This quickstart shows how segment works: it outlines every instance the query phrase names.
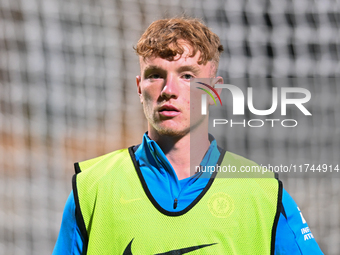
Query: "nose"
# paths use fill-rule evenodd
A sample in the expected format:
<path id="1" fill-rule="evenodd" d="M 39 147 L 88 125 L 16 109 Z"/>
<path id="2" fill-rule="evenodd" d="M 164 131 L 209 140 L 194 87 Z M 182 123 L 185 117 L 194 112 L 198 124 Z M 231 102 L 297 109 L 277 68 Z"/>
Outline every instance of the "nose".
<path id="1" fill-rule="evenodd" d="M 165 85 L 162 90 L 161 95 L 163 97 L 168 99 L 173 98 L 177 98 L 179 94 L 179 82 L 175 75 L 170 75 L 172 74 L 168 75 L 165 81 Z"/>

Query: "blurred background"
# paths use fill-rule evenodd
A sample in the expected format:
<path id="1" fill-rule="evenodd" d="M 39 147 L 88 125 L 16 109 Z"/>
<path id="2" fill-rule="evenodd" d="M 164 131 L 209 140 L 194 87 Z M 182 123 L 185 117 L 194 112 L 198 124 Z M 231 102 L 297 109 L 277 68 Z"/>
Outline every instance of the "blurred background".
<path id="1" fill-rule="evenodd" d="M 340 45 L 339 37 L 340 19 L 339 1 L 283 0 L 224 0 L 186 0 L 182 1 L 138 0 L 0 0 L 0 254 L 51 254 L 57 238 L 65 202 L 71 190 L 71 178 L 74 172 L 73 163 L 101 155 L 116 149 L 140 143 L 147 126 L 136 91 L 135 76 L 139 74 L 138 59 L 132 48 L 145 28 L 155 19 L 184 14 L 200 18 L 220 36 L 225 49 L 220 62 L 219 75 L 225 78 L 244 77 L 331 77 L 333 81 L 324 86 L 315 84 L 309 88 L 311 92 L 318 95 L 317 100 L 312 99 L 313 115 L 322 125 L 312 122 L 306 125 L 307 129 L 289 141 L 302 147 L 311 135 L 324 142 L 322 148 L 333 154 L 332 160 L 337 162 L 339 149 L 340 103 L 339 71 Z M 284 187 L 296 201 L 303 213 L 314 236 L 325 254 L 340 255 L 340 178 L 283 177 Z M 230 140 L 228 150 L 244 148 L 240 154 L 256 161 L 256 155 L 251 154 L 253 144 L 247 140 L 249 136 L 246 130 L 234 141 Z M 282 146 L 279 152 L 282 158 L 291 157 L 295 154 Z M 313 144 L 308 144 L 307 159 L 316 155 L 320 150 L 313 151 Z M 260 145 L 271 141 L 260 140 Z"/>

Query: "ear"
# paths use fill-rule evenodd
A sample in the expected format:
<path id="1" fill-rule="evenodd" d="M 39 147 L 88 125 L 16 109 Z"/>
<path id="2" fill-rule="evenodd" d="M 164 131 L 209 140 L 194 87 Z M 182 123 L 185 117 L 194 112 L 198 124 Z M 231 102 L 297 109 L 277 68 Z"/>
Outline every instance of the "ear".
<path id="1" fill-rule="evenodd" d="M 216 81 L 214 84 L 214 86 L 215 88 L 215 84 L 223 84 L 224 82 L 223 78 L 221 76 L 217 76 L 219 77 L 216 77 L 214 81 Z M 219 96 L 221 95 L 222 89 L 223 88 L 216 88 L 216 90 Z"/>
<path id="2" fill-rule="evenodd" d="M 143 100 L 141 90 L 140 83 L 141 85 L 141 78 L 138 74 L 136 77 L 137 92 L 139 96 L 141 104 L 142 102 L 143 104 Z"/>

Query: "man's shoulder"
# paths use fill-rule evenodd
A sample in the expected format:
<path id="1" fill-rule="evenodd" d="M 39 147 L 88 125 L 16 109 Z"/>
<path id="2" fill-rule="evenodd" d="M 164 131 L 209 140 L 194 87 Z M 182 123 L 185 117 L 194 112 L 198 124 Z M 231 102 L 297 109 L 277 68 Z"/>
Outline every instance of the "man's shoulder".
<path id="1" fill-rule="evenodd" d="M 232 163 L 242 165 L 253 166 L 257 166 L 259 165 L 255 162 L 240 155 L 227 151 L 226 151 L 224 156 L 224 160 L 225 160 Z"/>
<path id="2" fill-rule="evenodd" d="M 82 187 L 86 187 L 86 190 L 82 189 L 82 193 L 91 193 L 96 194 L 97 187 L 102 187 L 113 181 L 118 181 L 123 180 L 135 175 L 136 171 L 134 159 L 131 155 L 134 152 L 130 149 L 126 148 L 115 151 L 109 153 L 95 158 L 80 162 L 75 165 L 76 170 L 77 168 L 77 164 L 79 169 L 74 177 L 73 181 L 77 188 Z"/>
<path id="3" fill-rule="evenodd" d="M 129 163 L 130 164 L 132 163 L 131 156 L 130 157 L 131 149 L 129 148 L 125 148 L 123 149 L 119 149 L 103 155 L 94 158 L 79 162 L 75 163 L 76 174 L 77 173 L 85 173 L 90 174 L 90 172 L 100 172 L 100 175 L 102 175 L 109 171 L 113 168 L 116 168 L 123 164 Z"/>
<path id="4" fill-rule="evenodd" d="M 127 148 L 123 148 L 125 149 L 121 149 L 113 151 L 97 157 L 82 161 L 77 163 L 82 166 L 82 171 L 94 165 L 109 159 L 112 159 L 116 157 L 124 156 L 124 154 L 126 154 L 128 150 Z"/>
<path id="5" fill-rule="evenodd" d="M 277 175 L 263 166 L 255 162 L 240 155 L 227 151 L 226 151 L 222 160 L 221 164 L 220 164 L 223 171 L 220 175 L 221 177 L 223 174 L 227 177 L 244 178 L 274 178 L 278 179 Z"/>

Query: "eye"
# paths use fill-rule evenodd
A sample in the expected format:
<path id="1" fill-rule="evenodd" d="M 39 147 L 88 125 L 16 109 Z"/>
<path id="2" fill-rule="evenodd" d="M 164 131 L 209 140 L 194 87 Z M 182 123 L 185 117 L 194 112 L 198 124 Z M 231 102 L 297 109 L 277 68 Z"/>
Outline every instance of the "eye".
<path id="1" fill-rule="evenodd" d="M 192 78 L 194 78 L 194 76 L 190 74 L 184 74 L 182 77 L 185 79 L 190 80 Z"/>
<path id="2" fill-rule="evenodd" d="M 161 75 L 157 74 L 151 74 L 146 78 L 151 79 L 160 79 L 161 77 Z"/>

